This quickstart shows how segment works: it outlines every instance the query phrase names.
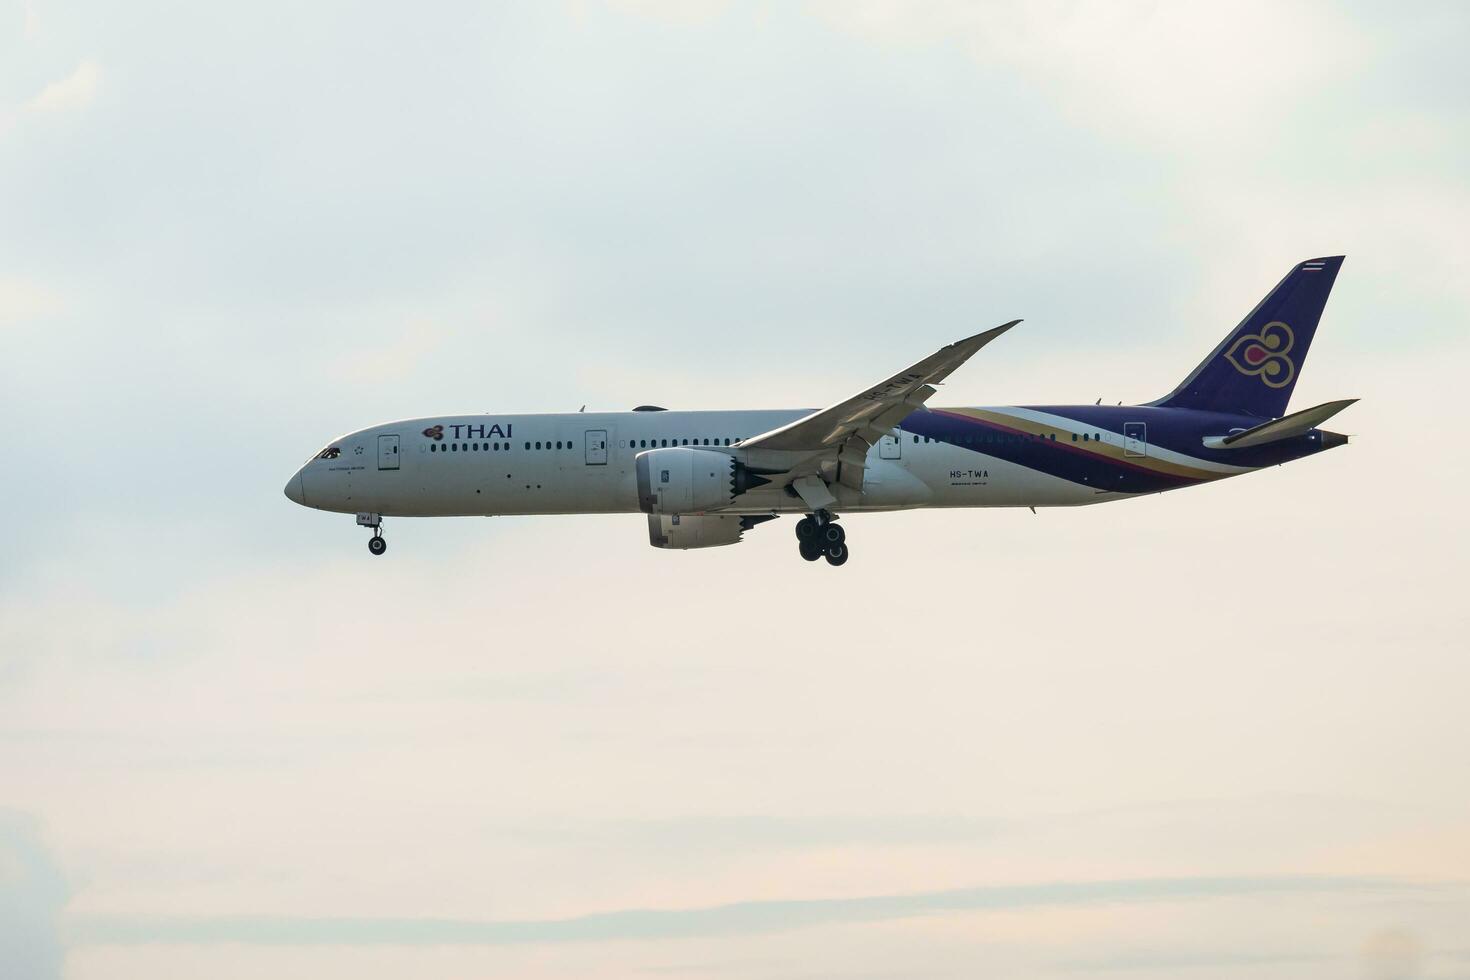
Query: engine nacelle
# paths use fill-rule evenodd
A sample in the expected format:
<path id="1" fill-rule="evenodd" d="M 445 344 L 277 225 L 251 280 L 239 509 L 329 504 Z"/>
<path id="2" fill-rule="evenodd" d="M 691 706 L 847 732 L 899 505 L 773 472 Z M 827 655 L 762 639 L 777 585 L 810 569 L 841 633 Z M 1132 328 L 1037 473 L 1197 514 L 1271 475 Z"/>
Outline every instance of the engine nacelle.
<path id="1" fill-rule="evenodd" d="M 648 514 L 649 543 L 656 548 L 683 550 L 721 546 L 739 543 L 746 524 L 741 517 L 733 515 L 682 515 Z"/>
<path id="2" fill-rule="evenodd" d="M 690 447 L 667 447 L 639 453 L 635 459 L 639 506 L 645 512 L 651 514 L 695 514 L 728 506 L 739 494 L 769 481 L 749 471 L 729 454 Z"/>

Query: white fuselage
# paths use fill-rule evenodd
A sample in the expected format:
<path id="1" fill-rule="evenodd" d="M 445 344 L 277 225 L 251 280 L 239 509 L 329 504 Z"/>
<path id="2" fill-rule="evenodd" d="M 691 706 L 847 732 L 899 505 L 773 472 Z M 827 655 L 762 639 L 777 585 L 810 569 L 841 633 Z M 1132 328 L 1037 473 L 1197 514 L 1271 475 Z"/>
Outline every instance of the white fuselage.
<path id="1" fill-rule="evenodd" d="M 697 447 L 741 458 L 740 441 L 803 417 L 809 410 L 760 410 L 756 411 L 668 411 L 433 417 L 383 424 L 345 435 L 300 469 L 287 493 L 308 507 L 339 512 L 369 512 L 384 516 L 464 516 L 640 512 L 634 460 L 641 451 L 668 446 Z M 841 511 L 878 511 L 922 507 L 1069 506 L 1116 498 L 1123 495 L 1053 476 L 993 456 L 896 429 L 868 452 L 862 491 L 833 485 Z M 720 510 L 733 515 L 806 511 L 806 504 L 783 487 L 759 487 Z M 1121 452 L 1122 434 L 1103 431 L 1096 447 Z"/>

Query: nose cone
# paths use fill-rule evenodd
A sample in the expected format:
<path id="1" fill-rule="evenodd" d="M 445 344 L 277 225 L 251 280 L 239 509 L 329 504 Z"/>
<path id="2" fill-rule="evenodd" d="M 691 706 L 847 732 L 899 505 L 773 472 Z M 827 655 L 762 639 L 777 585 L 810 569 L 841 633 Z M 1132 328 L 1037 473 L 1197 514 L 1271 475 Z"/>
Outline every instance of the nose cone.
<path id="1" fill-rule="evenodd" d="M 302 474 L 299 469 L 287 483 L 284 489 L 285 496 L 294 503 L 305 506 L 306 502 Z"/>

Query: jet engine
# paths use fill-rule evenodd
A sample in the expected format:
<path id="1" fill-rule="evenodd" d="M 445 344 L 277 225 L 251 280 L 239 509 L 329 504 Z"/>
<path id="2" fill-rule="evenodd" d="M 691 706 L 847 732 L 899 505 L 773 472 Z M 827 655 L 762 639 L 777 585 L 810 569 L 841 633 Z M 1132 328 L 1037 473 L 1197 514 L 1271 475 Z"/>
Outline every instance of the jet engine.
<path id="1" fill-rule="evenodd" d="M 695 514 L 728 506 L 740 494 L 770 481 L 750 471 L 729 454 L 690 447 L 667 447 L 639 453 L 635 459 L 639 506 L 645 512 L 651 514 Z"/>
<path id="2" fill-rule="evenodd" d="M 773 515 L 738 516 L 734 515 L 671 515 L 651 514 L 647 516 L 650 544 L 657 548 L 679 550 L 713 547 L 739 543 L 743 532 L 759 524 L 776 519 Z"/>
<path id="3" fill-rule="evenodd" d="M 658 548 L 677 550 L 712 547 L 739 543 L 744 529 L 741 518 L 733 515 L 672 515 L 648 514 L 649 544 Z"/>

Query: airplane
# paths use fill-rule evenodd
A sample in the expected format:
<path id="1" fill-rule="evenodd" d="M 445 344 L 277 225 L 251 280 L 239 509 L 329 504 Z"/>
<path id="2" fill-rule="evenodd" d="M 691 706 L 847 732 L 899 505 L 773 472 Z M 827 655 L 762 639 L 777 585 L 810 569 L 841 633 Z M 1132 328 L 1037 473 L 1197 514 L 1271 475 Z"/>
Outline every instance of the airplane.
<path id="1" fill-rule="evenodd" d="M 735 545 L 748 530 L 783 515 L 801 515 L 794 526 L 801 558 L 841 567 L 851 555 L 838 515 L 923 508 L 1048 507 L 1103 503 L 1209 482 L 1304 458 L 1347 443 L 1347 436 L 1318 428 L 1357 399 L 1344 399 L 1287 414 L 1286 408 L 1344 256 L 1299 262 L 1170 394 L 1149 403 L 1125 406 L 928 407 L 937 386 L 982 348 L 1021 322 L 1017 319 L 949 345 L 874 386 L 821 410 L 671 411 L 651 405 L 614 413 L 448 415 L 384 423 L 334 439 L 290 477 L 284 494 L 298 505 L 355 516 L 371 532 L 370 553 L 384 554 L 383 518 L 402 517 L 643 513 L 651 546 L 680 550 Z"/>

